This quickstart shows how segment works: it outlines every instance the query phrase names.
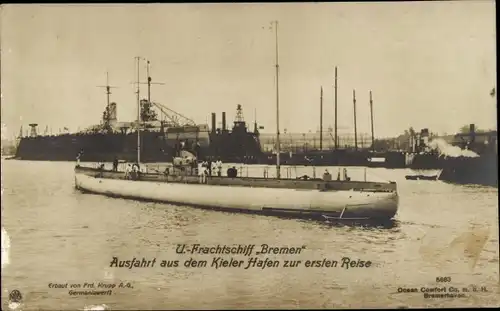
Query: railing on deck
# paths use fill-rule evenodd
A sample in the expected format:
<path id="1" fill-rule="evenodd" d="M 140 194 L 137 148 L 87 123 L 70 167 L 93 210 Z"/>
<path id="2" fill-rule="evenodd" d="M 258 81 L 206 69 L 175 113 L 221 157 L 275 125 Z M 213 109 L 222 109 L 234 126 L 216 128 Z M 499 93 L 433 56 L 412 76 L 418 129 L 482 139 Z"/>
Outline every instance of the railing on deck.
<path id="1" fill-rule="evenodd" d="M 199 176 L 197 167 L 195 168 L 186 166 L 183 170 L 170 164 L 140 164 L 140 172 L 144 174 L 156 174 L 166 176 L 168 181 L 170 176 L 177 180 L 190 176 Z M 231 167 L 235 167 L 237 171 L 237 176 L 241 178 L 246 177 L 273 179 L 275 178 L 274 174 L 269 174 L 275 172 L 274 166 L 246 165 L 240 165 L 224 164 L 222 169 L 221 176 L 227 176 L 227 169 Z M 282 166 L 282 179 L 299 179 L 306 176 L 310 179 L 323 179 L 323 173 L 318 174 L 316 166 Z M 367 168 L 362 168 L 328 167 L 329 168 L 321 167 L 329 172 L 333 181 L 338 180 L 345 180 L 343 172 L 345 169 L 351 181 L 362 181 L 367 182 Z M 112 171 L 113 163 L 86 163 L 86 165 L 79 165 L 82 167 L 92 168 L 97 170 L 104 164 L 104 171 Z M 125 172 L 126 168 L 129 163 L 118 163 L 118 172 Z M 212 176 L 218 176 L 217 169 L 212 169 Z M 362 175 L 359 172 L 361 168 L 363 170 Z M 355 172 L 355 175 L 350 173 Z M 168 174 L 166 168 L 168 168 Z M 340 174 L 340 179 L 338 178 Z"/>

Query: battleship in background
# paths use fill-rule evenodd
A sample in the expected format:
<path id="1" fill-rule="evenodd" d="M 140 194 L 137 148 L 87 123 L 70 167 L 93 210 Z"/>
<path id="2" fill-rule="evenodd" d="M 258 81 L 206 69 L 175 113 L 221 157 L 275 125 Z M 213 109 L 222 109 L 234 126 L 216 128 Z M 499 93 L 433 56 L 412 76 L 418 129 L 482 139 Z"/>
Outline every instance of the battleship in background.
<path id="1" fill-rule="evenodd" d="M 141 159 L 142 163 L 169 162 L 182 150 L 193 152 L 199 159 L 216 158 L 226 162 L 235 162 L 256 163 L 263 153 L 260 146 L 258 129 L 255 123 L 254 133 L 249 131 L 243 118 L 241 105 L 237 105 L 237 114 L 232 130 L 226 129 L 226 114 L 222 112 L 222 128 L 216 128 L 215 113 L 212 113 L 212 125 L 211 129 L 207 124 L 197 124 L 192 120 L 158 103 L 151 101 L 151 80 L 148 60 L 148 98 L 140 100 L 140 115 L 138 119 L 142 122 L 117 122 L 117 103 L 110 102 L 111 86 L 106 84 L 107 103 L 101 123 L 78 133 L 71 134 L 67 133 L 58 135 L 37 135 L 37 124 L 30 124 L 31 130 L 30 135 L 22 136 L 22 126 L 16 153 L 14 158 L 22 160 L 73 161 L 80 155 L 80 161 L 98 162 L 111 162 L 116 158 L 126 161 L 135 161 L 138 150 L 137 142 L 139 133 L 142 143 L 140 147 Z M 157 112 L 154 108 L 160 111 L 160 119 Z"/>

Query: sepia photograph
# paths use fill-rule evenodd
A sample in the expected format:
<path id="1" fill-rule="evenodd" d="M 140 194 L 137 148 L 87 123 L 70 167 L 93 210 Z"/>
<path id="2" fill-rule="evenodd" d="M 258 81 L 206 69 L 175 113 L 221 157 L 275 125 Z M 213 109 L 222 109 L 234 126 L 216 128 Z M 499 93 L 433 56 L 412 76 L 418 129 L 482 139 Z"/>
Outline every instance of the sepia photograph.
<path id="1" fill-rule="evenodd" d="M 278 3 L 0 4 L 1 208 L 1 310 L 106 310 L 452 308 L 500 307 L 497 109 L 496 78 L 496 1 L 449 1 L 311 2 Z"/>

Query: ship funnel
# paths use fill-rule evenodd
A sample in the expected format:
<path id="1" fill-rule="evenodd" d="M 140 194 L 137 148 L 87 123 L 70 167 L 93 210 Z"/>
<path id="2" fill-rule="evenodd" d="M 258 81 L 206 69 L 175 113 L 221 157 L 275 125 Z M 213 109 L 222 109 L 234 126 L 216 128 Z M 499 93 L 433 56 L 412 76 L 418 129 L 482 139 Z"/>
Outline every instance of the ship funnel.
<path id="1" fill-rule="evenodd" d="M 428 145 L 429 141 L 429 129 L 427 128 L 425 128 L 421 130 L 420 135 L 420 144 L 423 144 L 424 146 Z"/>
<path id="2" fill-rule="evenodd" d="M 224 112 L 222 112 L 222 131 L 226 131 L 226 113 Z"/>
<path id="3" fill-rule="evenodd" d="M 215 113 L 211 113 L 211 132 L 214 133 L 216 132 L 216 115 Z"/>

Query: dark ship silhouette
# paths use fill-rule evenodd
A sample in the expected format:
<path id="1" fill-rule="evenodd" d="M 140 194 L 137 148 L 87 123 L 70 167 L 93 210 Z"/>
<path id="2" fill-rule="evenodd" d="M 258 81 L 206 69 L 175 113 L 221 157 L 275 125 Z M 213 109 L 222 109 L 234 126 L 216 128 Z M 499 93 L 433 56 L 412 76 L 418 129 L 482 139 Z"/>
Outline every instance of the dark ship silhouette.
<path id="1" fill-rule="evenodd" d="M 418 138 L 413 159 L 409 166 L 410 168 L 422 170 L 429 169 L 440 169 L 441 173 L 437 176 L 439 180 L 457 184 L 474 184 L 492 186 L 498 186 L 498 172 L 497 131 L 486 131 L 476 132 L 475 124 L 470 124 L 469 129 L 469 133 L 459 133 L 454 135 L 451 142 L 446 144 L 450 147 L 455 147 L 459 154 L 448 154 L 438 148 L 430 149 L 428 143 L 421 138 L 429 135 L 427 129 L 422 130 L 421 134 Z"/>
<path id="2" fill-rule="evenodd" d="M 22 138 L 22 126 L 15 158 L 22 160 L 74 161 L 78 155 L 81 161 L 98 162 L 112 162 L 115 158 L 126 161 L 135 161 L 138 149 L 137 144 L 139 130 L 140 140 L 141 162 L 147 163 L 156 162 L 169 162 L 183 150 L 187 150 L 196 154 L 199 159 L 216 158 L 226 162 L 239 162 L 256 163 L 262 156 L 262 152 L 256 122 L 254 132 L 248 131 L 243 117 L 241 104 L 237 106 L 237 114 L 232 130 L 226 129 L 226 121 L 225 112 L 222 113 L 222 128 L 216 128 L 215 119 L 215 113 L 212 113 L 212 125 L 211 129 L 205 124 L 197 124 L 192 120 L 158 103 L 151 101 L 150 92 L 152 82 L 148 69 L 148 98 L 140 100 L 140 122 L 117 122 L 117 103 L 110 102 L 111 86 L 106 84 L 107 104 L 100 124 L 74 134 L 65 133 L 58 135 L 37 135 L 37 124 L 30 124 L 31 130 L 30 134 Z M 160 110 L 160 118 L 154 109 Z"/>
<path id="3" fill-rule="evenodd" d="M 458 156 L 460 157 L 448 157 L 442 161 L 442 171 L 438 179 L 448 182 L 459 184 L 474 184 L 498 187 L 498 148 L 497 131 L 493 131 L 482 133 L 475 133 L 475 126 L 471 124 L 469 133 L 456 135 L 460 138 L 461 143 L 458 145 L 463 149 L 471 150 L 478 155 L 474 157 Z"/>

